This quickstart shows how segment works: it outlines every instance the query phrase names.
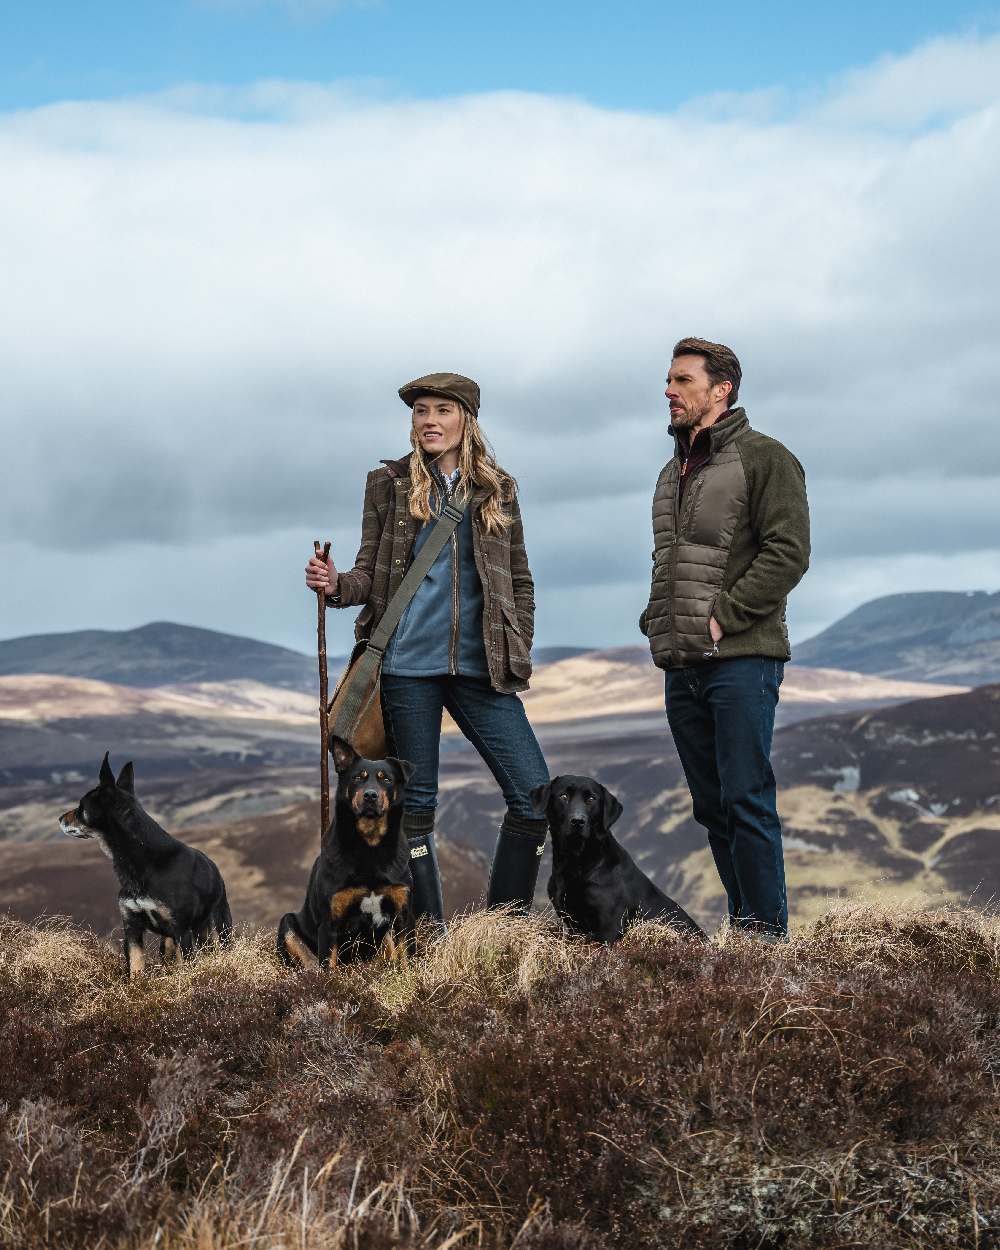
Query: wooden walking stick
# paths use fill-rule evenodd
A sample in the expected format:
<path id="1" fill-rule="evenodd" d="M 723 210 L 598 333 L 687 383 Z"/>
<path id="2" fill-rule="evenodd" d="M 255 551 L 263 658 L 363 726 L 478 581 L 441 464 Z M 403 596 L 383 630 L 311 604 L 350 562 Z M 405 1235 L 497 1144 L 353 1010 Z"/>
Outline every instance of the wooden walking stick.
<path id="1" fill-rule="evenodd" d="M 325 623 L 326 615 L 325 592 L 321 589 L 317 589 L 317 629 L 320 699 L 319 705 L 321 738 L 321 839 L 326 833 L 330 820 L 329 772 L 329 741 L 327 711 L 328 693 L 328 678 Z M 326 541 L 321 548 L 319 540 L 314 540 L 314 550 L 315 556 L 327 561 L 331 546 L 330 542 Z"/>

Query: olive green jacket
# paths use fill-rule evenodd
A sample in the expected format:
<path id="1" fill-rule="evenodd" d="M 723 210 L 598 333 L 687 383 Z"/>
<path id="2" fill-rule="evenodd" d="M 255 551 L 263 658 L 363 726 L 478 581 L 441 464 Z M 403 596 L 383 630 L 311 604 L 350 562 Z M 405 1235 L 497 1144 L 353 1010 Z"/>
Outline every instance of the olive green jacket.
<path id="1" fill-rule="evenodd" d="M 679 484 L 683 462 L 679 446 L 659 475 L 652 507 L 654 546 L 650 598 L 638 624 L 648 637 L 655 665 L 668 670 L 714 659 L 749 655 L 791 659 L 785 613 L 787 597 L 808 568 L 810 548 L 809 520 L 804 471 L 798 460 L 779 442 L 751 429 L 743 408 L 735 408 L 710 428 L 710 457 L 687 481 L 679 506 Z M 708 622 L 713 615 L 724 634 L 717 648 L 711 638 Z"/>
<path id="2" fill-rule="evenodd" d="M 487 534 L 482 526 L 478 508 L 486 493 L 476 487 L 467 505 L 472 514 L 473 553 L 484 593 L 483 624 L 485 650 L 492 688 L 504 694 L 527 689 L 532 668 L 530 654 L 534 628 L 534 588 L 525 548 L 522 522 L 516 495 L 510 505 L 511 525 L 502 533 Z M 397 460 L 384 460 L 383 466 L 368 473 L 364 497 L 361 544 L 353 568 L 340 573 L 337 597 L 327 599 L 328 605 L 339 607 L 363 606 L 354 626 L 357 639 L 370 637 L 411 562 L 419 522 L 409 513 L 409 455 Z"/>

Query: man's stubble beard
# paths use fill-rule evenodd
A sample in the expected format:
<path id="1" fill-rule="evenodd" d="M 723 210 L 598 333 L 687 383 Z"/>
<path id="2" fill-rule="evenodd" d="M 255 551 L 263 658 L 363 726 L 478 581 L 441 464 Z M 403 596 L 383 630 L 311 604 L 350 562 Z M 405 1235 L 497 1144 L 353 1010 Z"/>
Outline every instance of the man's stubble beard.
<path id="1" fill-rule="evenodd" d="M 711 409 L 711 403 L 707 402 L 704 406 L 693 412 L 685 409 L 675 417 L 671 413 L 671 424 L 675 431 L 689 432 L 707 416 Z"/>

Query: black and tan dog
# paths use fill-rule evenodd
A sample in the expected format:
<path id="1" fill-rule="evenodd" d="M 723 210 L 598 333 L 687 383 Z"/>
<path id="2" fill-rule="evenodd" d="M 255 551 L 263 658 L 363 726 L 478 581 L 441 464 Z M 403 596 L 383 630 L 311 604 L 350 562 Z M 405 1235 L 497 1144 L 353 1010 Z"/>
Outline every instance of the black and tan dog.
<path id="1" fill-rule="evenodd" d="M 653 884 L 609 830 L 624 810 L 619 800 L 602 785 L 589 777 L 560 775 L 530 792 L 536 811 L 547 816 L 552 837 L 553 867 L 547 890 L 556 911 L 569 929 L 592 939 L 612 944 L 621 938 L 627 926 L 642 919 L 662 922 L 704 939 L 704 932 L 677 904 Z"/>
<path id="2" fill-rule="evenodd" d="M 130 979 L 144 970 L 144 935 L 147 930 L 159 936 L 162 961 L 191 956 L 197 943 L 205 943 L 214 932 L 225 945 L 232 937 L 232 920 L 223 879 L 215 863 L 199 850 L 189 847 L 164 831 L 143 809 L 135 797 L 133 763 L 127 762 L 115 780 L 106 752 L 100 769 L 98 785 L 83 796 L 76 807 L 60 816 L 61 831 L 76 838 L 95 838 L 111 860 L 120 885 L 119 903 L 124 929 L 124 946 L 127 974 Z"/>
<path id="3" fill-rule="evenodd" d="M 277 950 L 284 962 L 292 966 L 329 965 L 373 957 L 381 946 L 390 958 L 404 961 L 412 946 L 414 924 L 411 903 L 412 881 L 408 845 L 402 830 L 403 796 L 412 765 L 393 758 L 374 760 L 361 757 L 346 743 L 334 738 L 331 747 L 338 779 L 332 820 L 311 872 L 303 905 L 298 913 L 287 913 L 278 925 Z"/>

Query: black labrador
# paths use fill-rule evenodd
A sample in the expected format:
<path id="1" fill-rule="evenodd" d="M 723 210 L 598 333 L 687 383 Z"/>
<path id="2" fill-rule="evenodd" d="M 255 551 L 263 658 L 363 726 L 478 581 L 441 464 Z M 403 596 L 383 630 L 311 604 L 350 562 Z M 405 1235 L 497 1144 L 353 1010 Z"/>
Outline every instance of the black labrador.
<path id="1" fill-rule="evenodd" d="M 547 890 L 555 909 L 568 928 L 591 939 L 611 944 L 621 939 L 627 926 L 637 921 L 653 919 L 705 940 L 705 933 L 683 909 L 653 884 L 609 830 L 624 810 L 619 800 L 597 781 L 585 776 L 560 775 L 530 792 L 536 811 L 547 816 L 552 839 L 553 867 Z"/>

